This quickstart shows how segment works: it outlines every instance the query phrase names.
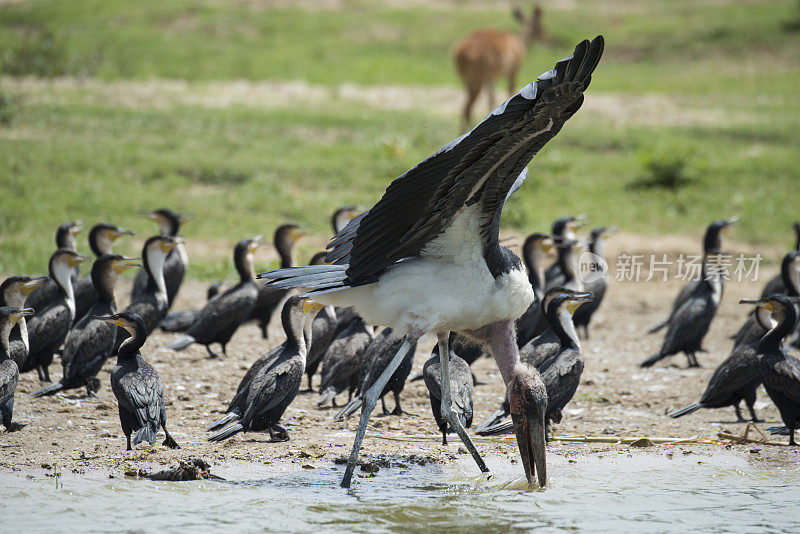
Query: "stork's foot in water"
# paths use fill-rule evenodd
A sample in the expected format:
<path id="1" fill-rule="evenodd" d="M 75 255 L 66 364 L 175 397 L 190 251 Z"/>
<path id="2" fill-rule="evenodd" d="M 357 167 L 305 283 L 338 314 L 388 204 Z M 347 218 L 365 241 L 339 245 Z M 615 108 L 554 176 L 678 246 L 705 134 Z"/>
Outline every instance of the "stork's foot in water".
<path id="1" fill-rule="evenodd" d="M 361 416 L 351 452 L 343 478 L 340 485 L 344 488 L 350 488 L 353 473 L 357 463 L 361 444 L 366 431 L 369 418 L 376 405 L 381 392 L 408 352 L 422 334 L 422 333 L 407 336 L 400 348 L 384 371 L 367 391 L 364 395 Z"/>
<path id="2" fill-rule="evenodd" d="M 282 427 L 276 424 L 269 428 L 270 437 L 272 442 L 284 442 L 290 439 L 287 431 Z"/>

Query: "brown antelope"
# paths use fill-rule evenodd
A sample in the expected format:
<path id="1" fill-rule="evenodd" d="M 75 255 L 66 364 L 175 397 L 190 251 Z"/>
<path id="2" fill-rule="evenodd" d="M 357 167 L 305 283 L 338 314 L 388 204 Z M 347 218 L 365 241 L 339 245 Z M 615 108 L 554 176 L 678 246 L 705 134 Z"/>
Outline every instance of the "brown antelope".
<path id="1" fill-rule="evenodd" d="M 468 128 L 471 123 L 471 108 L 484 87 L 487 91 L 490 108 L 495 107 L 494 81 L 504 76 L 508 81 L 509 94 L 516 92 L 516 76 L 529 47 L 533 41 L 545 41 L 545 31 L 542 23 L 543 9 L 536 4 L 530 17 L 526 17 L 518 7 L 514 9 L 513 15 L 522 24 L 520 35 L 490 29 L 476 30 L 456 43 L 452 53 L 457 71 L 467 89 L 467 99 L 463 112 L 464 127 Z"/>

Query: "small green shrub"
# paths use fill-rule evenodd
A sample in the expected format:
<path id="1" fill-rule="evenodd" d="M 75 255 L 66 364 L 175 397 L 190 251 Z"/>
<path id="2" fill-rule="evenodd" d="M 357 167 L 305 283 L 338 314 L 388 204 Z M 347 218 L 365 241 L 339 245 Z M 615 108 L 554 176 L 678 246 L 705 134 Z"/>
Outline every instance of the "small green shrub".
<path id="1" fill-rule="evenodd" d="M 639 154 L 639 159 L 646 173 L 631 184 L 635 188 L 658 188 L 675 190 L 690 184 L 695 181 L 694 172 L 695 163 L 694 151 L 690 148 L 673 145 L 669 145 Z"/>

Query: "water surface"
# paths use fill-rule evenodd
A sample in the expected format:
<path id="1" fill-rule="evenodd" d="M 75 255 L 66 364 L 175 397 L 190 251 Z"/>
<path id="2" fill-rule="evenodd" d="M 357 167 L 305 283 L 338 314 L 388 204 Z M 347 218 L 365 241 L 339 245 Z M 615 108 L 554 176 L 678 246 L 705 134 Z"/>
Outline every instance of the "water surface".
<path id="1" fill-rule="evenodd" d="M 550 481 L 546 491 L 526 491 L 515 467 L 490 456 L 487 462 L 495 475 L 488 481 L 475 476 L 475 467 L 463 461 L 459 464 L 382 468 L 373 478 L 355 478 L 350 492 L 337 487 L 343 467 L 320 463 L 317 469 L 302 469 L 298 463 L 283 467 L 242 465 L 217 466 L 212 472 L 227 477 L 228 481 L 159 482 L 123 478 L 107 479 L 98 474 L 75 475 L 64 473 L 59 490 L 51 477 L 30 479 L 16 474 L 0 473 L 0 532 L 199 532 L 203 531 L 266 532 L 348 531 L 353 532 L 456 532 L 483 529 L 487 532 L 559 532 L 572 530 L 594 532 L 800 532 L 800 468 L 767 466 L 732 453 L 707 455 L 675 453 L 674 457 L 636 452 L 577 457 L 572 461 L 552 454 L 549 458 Z"/>

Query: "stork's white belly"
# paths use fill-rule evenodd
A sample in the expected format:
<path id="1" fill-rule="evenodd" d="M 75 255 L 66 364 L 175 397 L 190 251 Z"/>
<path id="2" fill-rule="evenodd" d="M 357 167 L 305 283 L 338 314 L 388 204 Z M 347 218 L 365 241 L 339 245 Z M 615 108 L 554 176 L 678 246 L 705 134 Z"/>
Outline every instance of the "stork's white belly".
<path id="1" fill-rule="evenodd" d="M 457 263 L 421 258 L 414 258 L 396 264 L 376 283 L 315 296 L 314 300 L 333 306 L 354 306 L 365 321 L 372 324 L 392 327 L 396 334 L 473 330 L 501 320 L 514 320 L 525 312 L 534 299 L 533 291 L 524 271 L 515 269 L 495 279 L 491 274 L 483 258 Z"/>

